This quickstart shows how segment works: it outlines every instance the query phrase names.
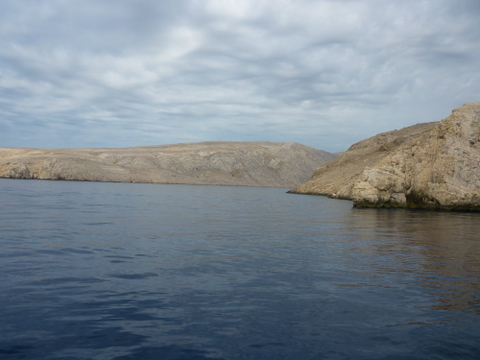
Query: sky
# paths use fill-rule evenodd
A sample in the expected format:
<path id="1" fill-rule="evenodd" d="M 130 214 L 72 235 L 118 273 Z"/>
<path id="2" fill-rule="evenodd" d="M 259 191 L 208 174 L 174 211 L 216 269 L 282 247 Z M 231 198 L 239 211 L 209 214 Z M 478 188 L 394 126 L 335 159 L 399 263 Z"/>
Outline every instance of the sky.
<path id="1" fill-rule="evenodd" d="M 0 147 L 58 148 L 125 147 L 219 140 L 232 141 L 292 141 L 331 152 L 343 151 L 356 142 L 379 133 L 419 123 L 442 120 L 463 103 L 480 102 L 480 0 L 117 0 L 1 0 L 0 5 Z"/>

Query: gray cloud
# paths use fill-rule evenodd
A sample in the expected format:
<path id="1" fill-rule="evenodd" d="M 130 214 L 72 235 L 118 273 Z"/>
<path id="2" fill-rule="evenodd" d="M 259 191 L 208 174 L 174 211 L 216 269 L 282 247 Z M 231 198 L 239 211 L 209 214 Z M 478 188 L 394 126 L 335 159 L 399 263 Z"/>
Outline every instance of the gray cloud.
<path id="1" fill-rule="evenodd" d="M 129 146 L 209 140 L 251 140 L 296 141 L 325 150 L 338 151 L 367 136 L 420 122 L 438 120 L 448 115 L 451 109 L 470 101 L 480 101 L 480 51 L 478 47 L 480 6 L 475 0 L 401 1 L 293 1 L 289 0 L 223 1 L 126 1 L 105 2 L 91 1 L 7 1 L 0 3 L 0 146 L 39 147 L 86 147 Z"/>

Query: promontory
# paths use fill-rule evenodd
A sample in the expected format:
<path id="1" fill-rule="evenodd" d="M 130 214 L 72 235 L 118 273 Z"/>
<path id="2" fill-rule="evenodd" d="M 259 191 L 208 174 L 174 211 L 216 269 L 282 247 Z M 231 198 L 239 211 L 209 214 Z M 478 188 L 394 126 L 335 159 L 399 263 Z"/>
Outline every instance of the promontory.
<path id="1" fill-rule="evenodd" d="M 430 209 L 435 210 L 480 211 L 480 102 L 466 104 L 453 110 L 452 114 L 440 122 L 419 124 L 399 130 L 383 133 L 354 144 L 339 158 L 323 165 L 315 171 L 310 180 L 290 191 L 290 193 L 324 195 L 332 197 L 353 200 L 355 207 L 392 207 Z"/>
<path id="2" fill-rule="evenodd" d="M 0 178 L 67 180 L 117 182 L 136 182 L 190 184 L 235 185 L 293 187 L 308 180 L 315 168 L 328 161 L 335 159 L 336 155 L 296 143 L 289 142 L 281 143 L 263 142 L 220 141 L 125 148 L 93 149 L 46 149 L 0 148 Z"/>

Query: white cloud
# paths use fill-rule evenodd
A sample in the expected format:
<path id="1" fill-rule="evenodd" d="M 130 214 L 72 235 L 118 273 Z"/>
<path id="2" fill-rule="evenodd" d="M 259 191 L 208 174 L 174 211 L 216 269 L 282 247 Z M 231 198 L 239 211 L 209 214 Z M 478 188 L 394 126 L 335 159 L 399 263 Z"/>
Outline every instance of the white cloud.
<path id="1" fill-rule="evenodd" d="M 296 141 L 331 151 L 340 151 L 366 136 L 419 122 L 438 120 L 448 115 L 452 108 L 467 102 L 480 100 L 480 51 L 478 47 L 480 7 L 476 1 L 430 0 L 355 1 L 343 0 L 302 1 L 284 0 L 229 1 L 225 0 L 180 1 L 122 0 L 114 2 L 78 1 L 7 1 L 0 3 L 0 146 L 51 147 L 126 146 L 208 140 L 251 140 Z"/>

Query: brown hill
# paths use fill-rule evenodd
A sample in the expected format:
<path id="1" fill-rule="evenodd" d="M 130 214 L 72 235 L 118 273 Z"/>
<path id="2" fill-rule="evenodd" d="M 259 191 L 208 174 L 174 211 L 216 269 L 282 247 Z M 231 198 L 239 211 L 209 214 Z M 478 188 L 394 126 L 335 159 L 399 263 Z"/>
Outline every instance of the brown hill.
<path id="1" fill-rule="evenodd" d="M 0 178 L 42 179 L 95 181 L 200 184 L 292 187 L 306 181 L 317 166 L 335 158 L 333 154 L 295 143 L 247 142 L 203 142 L 197 143 L 109 149 L 34 149 L 0 148 Z"/>

